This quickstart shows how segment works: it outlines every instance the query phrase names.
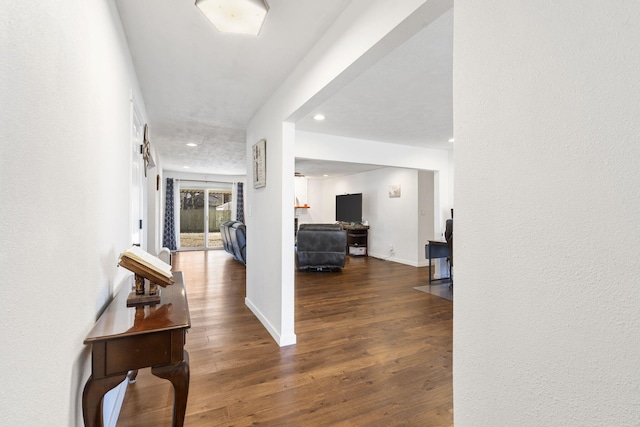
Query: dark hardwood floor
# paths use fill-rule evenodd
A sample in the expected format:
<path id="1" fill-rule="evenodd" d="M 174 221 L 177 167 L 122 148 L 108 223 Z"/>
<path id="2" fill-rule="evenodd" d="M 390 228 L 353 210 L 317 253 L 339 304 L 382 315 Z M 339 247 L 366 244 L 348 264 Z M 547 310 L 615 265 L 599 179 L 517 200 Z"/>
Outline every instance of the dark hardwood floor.
<path id="1" fill-rule="evenodd" d="M 245 268 L 224 251 L 178 253 L 174 255 L 174 270 L 184 271 L 192 322 L 186 347 L 190 355 L 191 378 L 185 426 L 449 426 L 453 424 L 452 402 L 452 302 L 412 289 L 427 283 L 426 270 L 368 257 L 349 257 L 343 272 L 296 272 L 296 345 L 280 348 L 245 305 Z M 173 394 L 170 383 L 152 376 L 148 369 L 140 371 L 137 382 L 128 388 L 117 426 L 171 426 Z"/>

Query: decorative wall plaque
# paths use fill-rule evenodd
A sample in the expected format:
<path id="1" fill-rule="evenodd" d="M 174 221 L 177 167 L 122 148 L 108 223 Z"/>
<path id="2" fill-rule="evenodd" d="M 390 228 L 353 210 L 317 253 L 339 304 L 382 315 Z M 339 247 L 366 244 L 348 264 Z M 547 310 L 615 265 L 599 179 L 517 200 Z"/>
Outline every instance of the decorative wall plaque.
<path id="1" fill-rule="evenodd" d="M 143 134 L 143 146 L 142 151 L 144 162 L 144 176 L 147 177 L 147 170 L 149 167 L 151 157 L 150 152 L 150 143 L 148 137 L 148 126 L 149 125 L 145 124 Z"/>
<path id="2" fill-rule="evenodd" d="M 256 188 L 266 187 L 266 141 L 267 140 L 263 139 L 253 145 L 252 149 L 253 157 L 253 187 Z"/>

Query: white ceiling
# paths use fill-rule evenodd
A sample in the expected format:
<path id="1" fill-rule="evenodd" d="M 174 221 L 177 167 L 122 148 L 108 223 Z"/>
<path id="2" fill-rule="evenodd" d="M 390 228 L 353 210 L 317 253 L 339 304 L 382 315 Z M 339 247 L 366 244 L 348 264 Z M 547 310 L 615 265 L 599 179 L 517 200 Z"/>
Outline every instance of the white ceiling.
<path id="1" fill-rule="evenodd" d="M 219 33 L 195 6 L 193 0 L 116 0 L 146 105 L 150 123 L 149 139 L 158 152 L 166 170 L 187 171 L 196 173 L 242 175 L 246 173 L 245 148 L 245 128 L 251 117 L 288 75 L 351 0 L 268 0 L 270 9 L 259 37 Z M 427 147 L 451 149 L 448 139 L 452 137 L 452 34 L 453 12 L 449 11 L 353 81 L 296 124 L 297 129 L 365 139 Z M 300 159 L 295 170 L 307 175 L 318 174 L 322 164 Z M 330 166 L 332 174 L 359 172 L 367 167 L 335 162 Z M 320 123 L 310 117 L 316 112 L 322 112 L 327 118 Z M 187 142 L 196 142 L 198 147 L 186 147 Z"/>
<path id="2" fill-rule="evenodd" d="M 334 178 L 346 175 L 361 173 L 381 168 L 383 166 L 366 164 L 332 161 L 321 161 L 313 159 L 297 158 L 295 168 L 296 174 L 299 174 L 307 178 L 318 179 L 324 179 L 327 177 Z"/>

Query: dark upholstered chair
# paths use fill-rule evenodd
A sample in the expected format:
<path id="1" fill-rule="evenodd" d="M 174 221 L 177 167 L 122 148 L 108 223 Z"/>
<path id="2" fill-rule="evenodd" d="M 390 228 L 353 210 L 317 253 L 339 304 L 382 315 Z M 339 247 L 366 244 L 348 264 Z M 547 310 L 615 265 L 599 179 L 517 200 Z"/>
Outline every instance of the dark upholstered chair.
<path id="1" fill-rule="evenodd" d="M 236 221 L 228 221 L 220 225 L 221 235 L 225 251 L 233 255 L 235 259 L 245 265 L 246 265 L 246 227 L 242 222 Z"/>
<path id="2" fill-rule="evenodd" d="M 242 222 L 237 222 L 228 230 L 230 231 L 231 239 L 233 250 L 234 257 L 240 262 L 246 266 L 246 227 Z"/>
<path id="3" fill-rule="evenodd" d="M 449 266 L 449 276 L 451 280 L 451 284 L 453 284 L 452 270 L 453 266 L 453 219 L 447 219 L 446 222 L 446 226 L 444 235 L 448 246 L 449 251 L 449 255 L 447 259 Z"/>
<path id="4" fill-rule="evenodd" d="M 228 221 L 221 224 L 220 227 L 221 236 L 223 244 L 223 247 L 226 252 L 233 254 L 233 250 L 231 244 L 231 239 L 229 231 L 229 226 L 230 226 L 236 221 Z"/>
<path id="5" fill-rule="evenodd" d="M 341 269 L 345 267 L 346 247 L 346 231 L 338 224 L 301 224 L 297 234 L 296 263 L 298 269 L 328 270 Z"/>

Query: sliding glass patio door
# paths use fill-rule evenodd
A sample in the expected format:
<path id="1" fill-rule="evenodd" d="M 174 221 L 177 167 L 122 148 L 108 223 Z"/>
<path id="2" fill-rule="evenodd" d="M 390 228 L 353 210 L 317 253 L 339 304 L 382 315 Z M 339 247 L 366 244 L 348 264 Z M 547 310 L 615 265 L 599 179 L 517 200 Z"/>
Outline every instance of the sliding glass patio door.
<path id="1" fill-rule="evenodd" d="M 195 249 L 222 248 L 222 241 L 220 235 L 220 224 L 231 219 L 231 203 L 232 195 L 230 184 L 220 183 L 212 188 L 205 188 L 201 185 L 186 183 L 181 186 L 179 195 L 180 199 L 180 222 L 179 241 L 178 245 L 180 249 Z"/>
<path id="2" fill-rule="evenodd" d="M 205 228 L 204 191 L 200 189 L 180 188 L 180 221 L 179 248 L 205 248 Z"/>

